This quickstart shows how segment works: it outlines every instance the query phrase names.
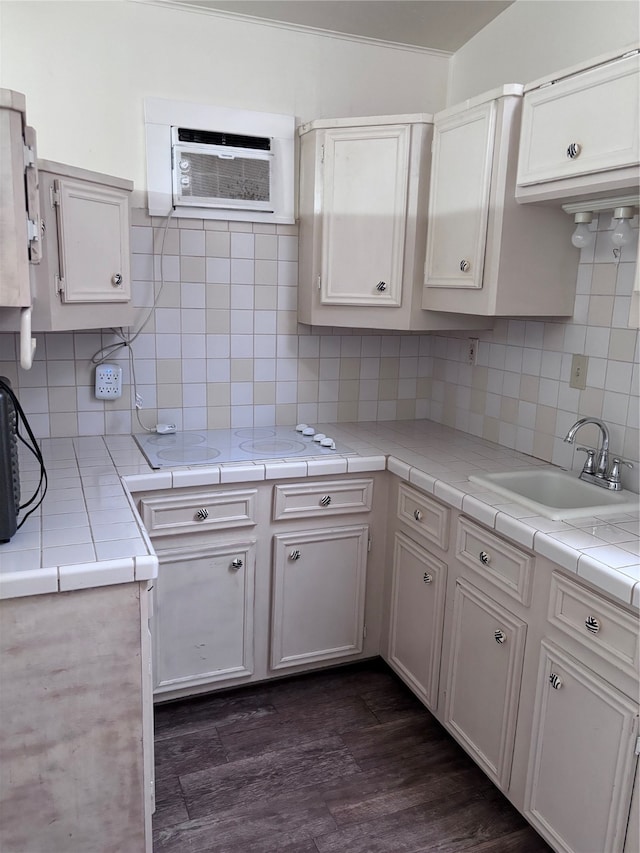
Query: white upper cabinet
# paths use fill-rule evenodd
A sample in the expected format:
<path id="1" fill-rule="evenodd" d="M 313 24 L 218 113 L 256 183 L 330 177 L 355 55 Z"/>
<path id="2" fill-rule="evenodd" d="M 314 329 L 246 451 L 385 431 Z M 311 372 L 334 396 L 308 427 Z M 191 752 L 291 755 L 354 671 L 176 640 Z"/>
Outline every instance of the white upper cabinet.
<path id="1" fill-rule="evenodd" d="M 389 125 L 364 128 L 328 129 L 325 134 L 323 195 L 325 208 L 322 236 L 322 268 L 324 272 L 320 281 L 320 300 L 323 305 L 400 306 L 402 297 L 403 252 L 406 228 L 407 179 L 410 143 L 410 125 Z"/>
<path id="2" fill-rule="evenodd" d="M 640 174 L 640 59 L 637 50 L 592 61 L 587 67 L 569 69 L 528 85 L 525 89 L 517 179 L 517 196 L 520 201 L 541 201 L 607 193 L 638 185 Z"/>
<path id="3" fill-rule="evenodd" d="M 131 298 L 129 219 L 129 198 L 133 184 L 129 181 L 48 161 L 39 161 L 41 214 L 44 226 L 42 263 L 32 271 L 32 287 L 34 295 L 34 329 L 42 331 L 100 328 L 131 325 L 134 321 L 134 310 Z"/>
<path id="4" fill-rule="evenodd" d="M 513 83 L 436 114 L 435 119 L 429 204 L 423 309 L 491 316 L 565 316 L 573 313 L 578 257 L 570 241 L 573 223 L 562 210 L 519 205 L 515 199 L 515 182 L 523 87 Z"/>
<path id="5" fill-rule="evenodd" d="M 430 285 L 474 287 L 482 287 L 485 246 L 495 131 L 496 101 L 489 101 L 474 108 L 453 114 L 436 125 L 433 147 L 433 181 L 431 189 L 427 259 L 427 276 Z"/>
<path id="6" fill-rule="evenodd" d="M 300 245 L 298 318 L 303 324 L 331 326 L 406 330 L 487 328 L 486 319 L 455 316 L 424 311 L 421 305 L 421 278 L 424 261 L 432 117 L 427 114 L 313 121 L 300 128 Z"/>

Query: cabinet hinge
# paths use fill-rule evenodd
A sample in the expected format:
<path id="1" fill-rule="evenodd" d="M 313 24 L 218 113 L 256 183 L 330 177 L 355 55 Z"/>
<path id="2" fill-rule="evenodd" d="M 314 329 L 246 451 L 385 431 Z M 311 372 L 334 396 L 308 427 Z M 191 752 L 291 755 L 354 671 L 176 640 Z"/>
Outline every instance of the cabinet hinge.
<path id="1" fill-rule="evenodd" d="M 56 186 L 50 186 L 50 199 L 51 207 L 60 206 L 60 195 L 59 191 Z"/>
<path id="2" fill-rule="evenodd" d="M 319 274 L 317 277 L 317 287 L 320 291 L 321 287 L 321 277 Z"/>
<path id="3" fill-rule="evenodd" d="M 366 639 L 367 637 L 367 628 L 366 623 L 363 627 L 363 639 Z"/>
<path id="4" fill-rule="evenodd" d="M 320 162 L 323 163 L 324 163 L 325 155 L 325 146 L 323 143 L 321 146 L 321 151 Z"/>
<path id="5" fill-rule="evenodd" d="M 369 552 L 371 551 L 372 539 L 370 535 L 368 538 L 367 549 L 367 551 Z"/>
<path id="6" fill-rule="evenodd" d="M 27 217 L 27 239 L 30 244 L 33 241 L 38 241 L 40 238 L 40 230 L 38 226 L 38 223 L 32 220 Z"/>
<path id="7" fill-rule="evenodd" d="M 636 737 L 635 751 L 635 755 L 640 755 L 640 737 Z"/>
<path id="8" fill-rule="evenodd" d="M 55 291 L 58 296 L 62 301 L 64 290 L 64 280 L 56 273 L 54 277 L 55 285 Z"/>
<path id="9" fill-rule="evenodd" d="M 26 169 L 35 166 L 35 156 L 34 147 L 24 144 L 23 147 L 23 152 L 24 168 Z"/>

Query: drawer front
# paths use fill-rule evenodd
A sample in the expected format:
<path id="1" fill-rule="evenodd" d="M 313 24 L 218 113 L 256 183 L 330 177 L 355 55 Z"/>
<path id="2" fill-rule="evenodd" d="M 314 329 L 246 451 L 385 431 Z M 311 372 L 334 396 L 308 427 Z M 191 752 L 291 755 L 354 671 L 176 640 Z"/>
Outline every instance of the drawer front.
<path id="1" fill-rule="evenodd" d="M 636 165 L 640 156 L 640 143 L 638 133 L 639 73 L 639 57 L 632 56 L 525 94 L 524 101 L 517 184 L 521 186 Z"/>
<path id="2" fill-rule="evenodd" d="M 344 480 L 313 482 L 274 486 L 273 520 L 277 520 L 342 515 L 370 511 L 372 507 L 373 487 L 373 480 L 369 479 Z"/>
<path id="3" fill-rule="evenodd" d="M 622 669 L 630 675 L 637 678 L 640 668 L 640 656 L 639 645 L 640 623 L 638 618 L 579 585 L 559 573 L 553 572 L 548 617 L 550 623 L 578 641 L 585 647 Z"/>
<path id="4" fill-rule="evenodd" d="M 398 494 L 397 517 L 420 537 L 433 543 L 443 550 L 447 550 L 450 512 L 448 508 L 431 498 L 401 482 Z"/>
<path id="5" fill-rule="evenodd" d="M 191 533 L 202 530 L 226 530 L 231 528 L 252 526 L 256 524 L 256 509 L 257 489 L 249 490 L 234 490 L 223 492 L 208 492 L 193 494 L 180 498 L 172 496 L 144 498 L 140 502 L 140 512 L 144 525 L 151 536 L 156 537 L 182 533 Z"/>
<path id="6" fill-rule="evenodd" d="M 459 518 L 456 548 L 456 555 L 461 562 L 477 572 L 513 598 L 526 606 L 530 604 L 531 579 L 534 562 L 534 557 L 465 518 Z"/>

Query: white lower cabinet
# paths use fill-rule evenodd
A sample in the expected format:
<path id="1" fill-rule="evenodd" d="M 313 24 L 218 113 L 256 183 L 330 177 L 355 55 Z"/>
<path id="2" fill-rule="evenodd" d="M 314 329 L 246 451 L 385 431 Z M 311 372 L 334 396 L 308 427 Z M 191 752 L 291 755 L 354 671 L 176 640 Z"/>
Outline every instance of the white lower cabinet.
<path id="1" fill-rule="evenodd" d="M 242 541 L 173 552 L 159 552 L 159 570 L 156 586 L 154 622 L 154 680 L 156 694 L 168 691 L 251 675 L 253 671 L 253 622 L 255 575 L 255 540 Z"/>
<path id="2" fill-rule="evenodd" d="M 271 623 L 271 668 L 275 670 L 356 655 L 363 650 L 367 550 L 369 529 L 367 524 L 274 535 L 274 548 Z"/>
<path id="3" fill-rule="evenodd" d="M 391 608 L 388 661 L 394 669 L 431 710 L 437 707 L 447 569 L 446 564 L 429 553 L 400 531 L 395 534 L 392 569 Z"/>
<path id="4" fill-rule="evenodd" d="M 635 749 L 638 730 L 638 704 L 620 692 L 594 672 L 547 641 L 542 642 L 525 810 L 525 816 L 557 850 L 566 853 L 594 853 L 623 851 L 629 813 L 631 792 L 637 759 Z"/>
<path id="5" fill-rule="evenodd" d="M 509 786 L 527 625 L 464 579 L 458 579 L 455 587 L 451 641 L 451 648 L 444 714 L 444 721 L 497 786 L 505 791 Z"/>

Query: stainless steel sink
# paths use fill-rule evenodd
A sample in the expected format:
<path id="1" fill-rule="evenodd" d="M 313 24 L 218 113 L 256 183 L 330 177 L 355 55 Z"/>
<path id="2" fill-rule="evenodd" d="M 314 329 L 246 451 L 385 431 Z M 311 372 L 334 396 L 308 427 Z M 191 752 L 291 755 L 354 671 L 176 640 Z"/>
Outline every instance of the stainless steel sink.
<path id="1" fill-rule="evenodd" d="M 603 515 L 635 510 L 639 509 L 639 495 L 628 491 L 613 492 L 578 479 L 575 475 L 559 470 L 541 468 L 470 476 L 469 480 L 528 508 L 535 514 L 555 520 L 564 520 L 590 515 Z"/>

